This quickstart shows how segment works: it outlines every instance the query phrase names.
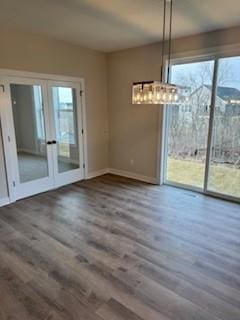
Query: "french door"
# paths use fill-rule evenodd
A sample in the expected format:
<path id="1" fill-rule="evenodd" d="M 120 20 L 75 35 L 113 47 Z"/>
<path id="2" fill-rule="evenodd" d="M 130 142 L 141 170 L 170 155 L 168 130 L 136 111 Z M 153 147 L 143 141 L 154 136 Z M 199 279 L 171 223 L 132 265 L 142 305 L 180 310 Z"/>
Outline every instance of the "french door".
<path id="1" fill-rule="evenodd" d="M 7 120 L 8 140 L 8 149 L 11 154 L 11 172 L 13 183 L 12 193 L 11 198 L 15 200 L 36 194 L 41 192 L 83 179 L 83 155 L 82 120 L 82 112 L 80 94 L 80 84 L 69 82 L 54 82 L 45 80 L 26 78 L 4 77 L 5 97 L 5 111 Z"/>
<path id="2" fill-rule="evenodd" d="M 83 155 L 83 127 L 82 112 L 80 92 L 81 90 L 80 85 L 67 82 L 48 82 L 48 91 L 50 111 L 52 147 L 53 153 L 54 182 L 57 187 L 83 179 L 84 174 L 83 170 L 84 165 L 83 164 L 84 160 Z"/>
<path id="3" fill-rule="evenodd" d="M 240 201 L 240 76 L 240 56 L 232 57 L 186 63 L 174 64 L 171 70 L 172 82 L 186 87 L 188 92 L 185 104 L 181 105 L 177 105 L 167 106 L 164 183 L 200 191 L 222 197 Z"/>

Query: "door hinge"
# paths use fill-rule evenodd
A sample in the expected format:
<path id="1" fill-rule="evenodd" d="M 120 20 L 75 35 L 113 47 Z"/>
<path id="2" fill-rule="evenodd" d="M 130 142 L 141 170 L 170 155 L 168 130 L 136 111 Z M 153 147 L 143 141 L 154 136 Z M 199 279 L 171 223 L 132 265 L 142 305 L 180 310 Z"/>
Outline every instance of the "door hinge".
<path id="1" fill-rule="evenodd" d="M 11 142 L 11 139 L 9 135 L 8 137 L 8 141 Z"/>
<path id="2" fill-rule="evenodd" d="M 4 85 L 0 85 L 1 89 L 2 87 L 3 92 L 5 92 L 5 86 Z"/>
<path id="3" fill-rule="evenodd" d="M 85 164 L 84 162 L 83 167 L 85 170 Z"/>
<path id="4" fill-rule="evenodd" d="M 80 95 L 82 98 L 83 94 L 83 90 L 80 90 Z"/>
<path id="5" fill-rule="evenodd" d="M 82 129 L 82 134 L 84 134 L 84 129 Z"/>
<path id="6" fill-rule="evenodd" d="M 17 186 L 16 185 L 16 182 L 14 180 L 13 182 L 13 187 Z"/>

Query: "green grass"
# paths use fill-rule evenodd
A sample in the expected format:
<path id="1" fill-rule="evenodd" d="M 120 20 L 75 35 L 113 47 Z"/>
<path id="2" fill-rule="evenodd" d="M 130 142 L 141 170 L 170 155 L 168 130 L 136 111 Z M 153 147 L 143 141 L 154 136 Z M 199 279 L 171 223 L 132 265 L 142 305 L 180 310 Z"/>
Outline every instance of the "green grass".
<path id="1" fill-rule="evenodd" d="M 168 158 L 167 179 L 169 181 L 197 187 L 203 188 L 204 179 L 205 167 L 204 163 L 193 160 L 183 160 Z M 210 167 L 209 178 L 209 184 L 208 188 L 209 190 L 237 197 L 240 197 L 240 169 L 232 168 L 228 166 L 222 165 L 213 165 Z"/>

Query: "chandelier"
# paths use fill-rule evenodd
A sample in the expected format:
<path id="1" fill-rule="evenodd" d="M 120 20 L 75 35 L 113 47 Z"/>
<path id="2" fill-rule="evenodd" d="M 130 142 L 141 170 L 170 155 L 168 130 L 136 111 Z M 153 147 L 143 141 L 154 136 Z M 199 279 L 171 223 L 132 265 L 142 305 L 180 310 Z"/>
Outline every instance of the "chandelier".
<path id="1" fill-rule="evenodd" d="M 172 38 L 172 24 L 173 0 L 164 0 L 163 21 L 163 30 L 161 60 L 161 75 L 160 77 L 161 81 L 145 81 L 137 82 L 133 83 L 132 90 L 132 104 L 178 104 L 183 103 L 186 99 L 186 88 L 175 85 L 169 83 L 170 77 L 171 48 Z M 170 11 L 169 18 L 169 28 L 168 51 L 167 79 L 164 82 L 164 71 L 163 73 L 164 63 L 165 44 L 166 36 L 166 26 L 167 6 L 168 2 L 170 7 L 169 10 Z"/>

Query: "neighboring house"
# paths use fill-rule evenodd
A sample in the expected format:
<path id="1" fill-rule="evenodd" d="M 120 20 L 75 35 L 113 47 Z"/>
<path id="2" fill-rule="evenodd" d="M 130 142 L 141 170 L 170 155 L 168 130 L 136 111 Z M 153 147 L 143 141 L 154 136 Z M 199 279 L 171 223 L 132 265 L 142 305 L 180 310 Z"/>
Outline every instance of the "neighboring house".
<path id="1" fill-rule="evenodd" d="M 217 114 L 224 115 L 226 114 L 232 116 L 240 116 L 240 92 L 237 88 L 218 86 L 216 94 L 216 102 L 215 102 Z M 201 117 L 202 116 L 209 117 L 209 110 L 211 102 L 212 86 L 208 85 L 203 85 L 198 88 L 192 92 L 189 98 L 189 102 L 182 106 L 181 111 L 194 113 Z"/>

